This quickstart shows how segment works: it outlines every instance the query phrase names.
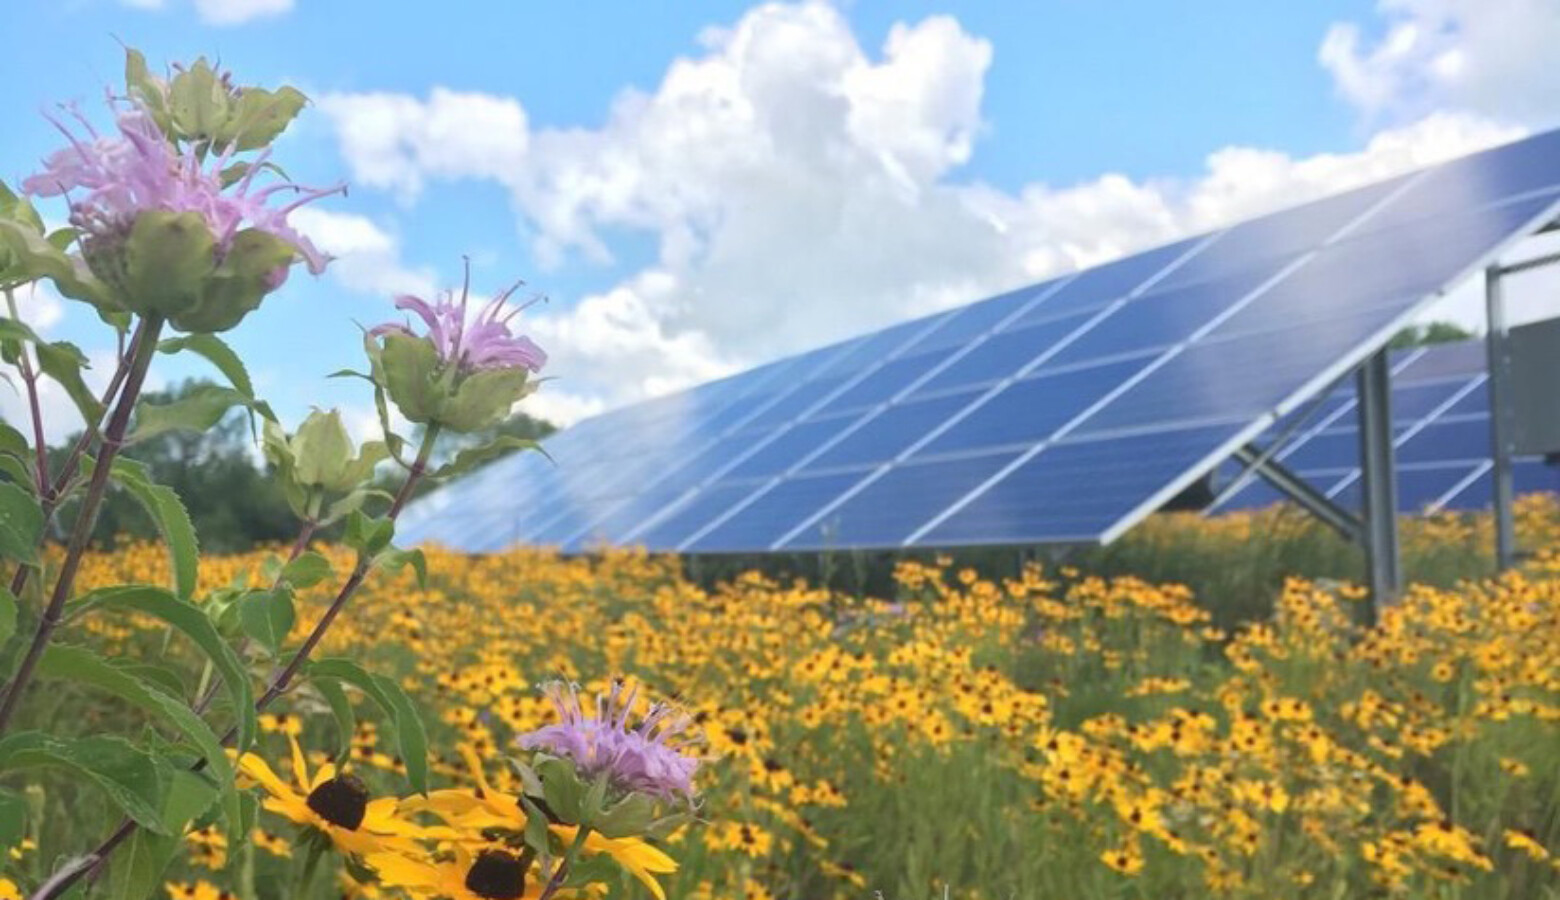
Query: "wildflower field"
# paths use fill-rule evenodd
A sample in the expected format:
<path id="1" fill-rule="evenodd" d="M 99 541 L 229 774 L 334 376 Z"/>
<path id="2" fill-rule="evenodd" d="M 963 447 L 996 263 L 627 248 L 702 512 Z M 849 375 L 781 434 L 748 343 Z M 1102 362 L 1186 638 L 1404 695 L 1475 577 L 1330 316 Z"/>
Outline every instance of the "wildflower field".
<path id="1" fill-rule="evenodd" d="M 557 676 L 605 691 L 617 677 L 680 701 L 705 734 L 701 816 L 657 842 L 677 871 L 655 849 L 620 855 L 611 895 L 689 897 L 1061 898 L 1560 897 L 1560 556 L 1540 551 L 1520 574 L 1448 588 L 1419 587 L 1365 629 L 1360 591 L 1338 582 L 1290 580 L 1270 616 L 1229 630 L 1213 628 L 1211 611 L 1185 588 L 1032 566 L 1019 577 L 988 580 L 973 570 L 909 560 L 897 566 L 893 596 L 869 599 L 748 574 L 705 590 L 684 577 L 680 561 L 618 551 L 581 559 L 519 549 L 482 559 L 430 551 L 426 590 L 411 571 L 369 581 L 348 624 L 328 636 L 325 652 L 395 673 L 428 720 L 434 782 L 509 796 L 519 789 L 499 754 L 555 716 L 535 684 Z M 311 683 L 293 690 L 265 717 L 255 759 L 284 780 L 340 757 L 380 797 L 410 795 L 396 743 L 365 706 L 352 726 Z M 263 813 L 250 844 L 229 854 L 221 828 L 193 828 L 168 887 L 171 897 L 290 897 L 299 833 L 284 817 Z M 35 826 L 6 863 L 14 879 L 32 879 L 113 816 L 95 795 L 60 777 L 30 791 Z M 123 731 L 126 711 L 71 683 L 60 683 L 53 703 L 35 704 L 32 726 L 62 732 Z M 1208 522 L 1180 516 L 1153 523 L 1136 541 L 1141 554 L 1164 540 L 1225 546 L 1231 566 L 1267 513 Z M 116 652 L 178 658 L 182 649 L 155 630 L 102 614 L 67 638 Z M 163 580 L 165 552 L 141 546 L 89 557 L 81 578 L 92 585 Z M 1432 537 L 1472 553 L 1488 523 L 1446 519 L 1409 522 L 1409 547 Z M 1560 546 L 1560 508 L 1549 498 L 1528 498 L 1521 517 L 1526 546 Z M 208 559 L 202 575 L 214 586 L 256 575 L 266 553 Z M 315 896 L 401 896 L 351 879 L 346 865 Z M 295 632 L 304 632 L 325 601 L 324 593 L 302 601 Z M 186 691 L 194 692 L 202 669 L 191 656 Z M 342 569 L 349 554 L 325 552 Z"/>

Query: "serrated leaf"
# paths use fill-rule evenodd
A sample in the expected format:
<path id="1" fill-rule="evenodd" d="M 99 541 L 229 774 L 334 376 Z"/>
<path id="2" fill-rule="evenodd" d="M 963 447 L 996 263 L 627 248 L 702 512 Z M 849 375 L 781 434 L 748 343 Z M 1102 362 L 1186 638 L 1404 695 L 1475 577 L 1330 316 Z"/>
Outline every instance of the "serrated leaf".
<path id="1" fill-rule="evenodd" d="M 240 357 L 226 342 L 212 334 L 192 334 L 162 340 L 159 344 L 159 352 L 172 355 L 186 350 L 206 359 L 224 376 L 238 393 L 249 399 L 254 399 L 254 390 L 251 378 Z"/>
<path id="2" fill-rule="evenodd" d="M 170 431 L 181 430 L 202 432 L 211 429 L 235 407 L 253 408 L 253 401 L 235 390 L 217 385 L 204 384 L 196 386 L 179 399 L 167 404 L 144 403 L 137 409 L 135 430 L 128 440 L 136 442 Z"/>
<path id="3" fill-rule="evenodd" d="M 393 679 L 371 674 L 352 661 L 339 658 L 328 658 L 311 662 L 307 668 L 311 678 L 318 677 L 334 679 L 356 687 L 372 700 L 390 719 L 395 731 L 399 752 L 406 767 L 409 781 L 414 790 L 420 793 L 426 793 L 428 772 L 427 752 L 427 736 L 420 714 L 403 689 Z"/>
<path id="4" fill-rule="evenodd" d="M 489 462 L 515 452 L 531 450 L 547 455 L 541 445 L 536 441 L 509 436 L 500 436 L 494 440 L 478 447 L 470 448 L 458 452 L 452 461 L 434 471 L 430 477 L 443 479 L 461 475 Z"/>
<path id="5" fill-rule="evenodd" d="M 217 794 L 216 788 L 199 775 L 186 771 L 178 771 L 173 774 L 162 808 L 162 814 L 172 833 L 168 835 L 158 835 L 137 829 L 116 853 L 109 869 L 109 895 L 117 900 L 139 900 L 161 894 L 164 873 L 173 859 L 185 847 L 181 832 L 207 811 Z M 240 814 L 238 827 L 228 829 L 247 836 L 249 832 Z"/>
<path id="6" fill-rule="evenodd" d="M 13 482 L 0 482 L 0 557 L 32 564 L 38 560 L 38 545 L 41 540 L 45 522 L 43 511 L 34 495 Z"/>
<path id="7" fill-rule="evenodd" d="M 0 771 L 9 774 L 23 769 L 41 767 L 63 768 L 79 775 L 102 791 L 118 809 L 142 827 L 158 834 L 169 834 L 171 830 L 161 815 L 161 801 L 172 770 L 150 755 L 121 738 L 102 736 L 60 738 L 36 732 L 23 732 L 0 739 Z"/>
<path id="8" fill-rule="evenodd" d="M 300 590 L 311 587 L 332 576 L 333 568 L 329 560 L 318 552 L 308 551 L 299 555 L 284 566 L 280 573 L 280 578 Z"/>
<path id="9" fill-rule="evenodd" d="M 250 592 L 239 600 L 239 616 L 241 625 L 245 634 L 275 655 L 286 640 L 295 622 L 295 609 L 291 590 L 283 588 L 275 590 L 257 591 Z"/>
<path id="10" fill-rule="evenodd" d="M 231 833 L 240 823 L 234 769 L 218 737 L 182 698 L 165 693 L 159 688 L 112 664 L 86 648 L 54 644 L 46 650 L 38 665 L 40 675 L 87 685 L 110 694 L 171 726 L 195 746 L 222 787 L 222 804 L 229 824 L 230 838 L 236 841 L 241 835 Z"/>
<path id="11" fill-rule="evenodd" d="M 210 620 L 200 608 L 179 599 L 165 589 L 147 585 L 122 585 L 89 592 L 73 604 L 73 611 L 84 611 L 102 608 L 134 610 L 155 617 L 174 627 L 195 643 L 212 662 L 222 678 L 238 721 L 238 749 L 242 752 L 252 744 L 256 726 L 253 692 L 246 670 L 233 649 L 223 640 Z"/>
<path id="12" fill-rule="evenodd" d="M 171 488 L 153 482 L 145 464 L 120 456 L 112 464 L 112 478 L 136 499 L 152 518 L 168 547 L 175 590 L 180 598 L 189 599 L 197 588 L 199 556 L 198 538 L 192 522 L 178 494 Z"/>

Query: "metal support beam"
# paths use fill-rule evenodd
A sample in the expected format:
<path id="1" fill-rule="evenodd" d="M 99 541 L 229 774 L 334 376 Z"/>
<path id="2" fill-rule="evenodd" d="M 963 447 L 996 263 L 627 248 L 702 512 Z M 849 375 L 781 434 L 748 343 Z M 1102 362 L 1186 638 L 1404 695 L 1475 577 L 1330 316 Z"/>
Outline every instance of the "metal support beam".
<path id="1" fill-rule="evenodd" d="M 1397 528 L 1397 491 L 1391 410 L 1390 367 L 1388 350 L 1383 349 L 1361 364 L 1358 376 L 1359 420 L 1364 526 L 1363 537 L 1373 604 L 1376 609 L 1394 603 L 1402 591 L 1402 577 Z"/>
<path id="2" fill-rule="evenodd" d="M 1335 529 L 1347 540 L 1354 542 L 1362 539 L 1363 528 L 1360 519 L 1337 504 L 1302 478 L 1271 458 L 1270 449 L 1266 452 L 1252 443 L 1235 451 L 1234 457 L 1276 489 L 1327 525 Z"/>
<path id="3" fill-rule="evenodd" d="M 1486 272 L 1486 299 L 1487 325 L 1486 348 L 1491 415 L 1492 471 L 1497 569 L 1504 571 L 1514 564 L 1517 550 L 1513 516 L 1514 488 L 1513 474 L 1514 438 L 1513 406 L 1511 398 L 1510 354 L 1502 277 L 1507 272 L 1521 269 L 1504 269 L 1492 266 Z"/>

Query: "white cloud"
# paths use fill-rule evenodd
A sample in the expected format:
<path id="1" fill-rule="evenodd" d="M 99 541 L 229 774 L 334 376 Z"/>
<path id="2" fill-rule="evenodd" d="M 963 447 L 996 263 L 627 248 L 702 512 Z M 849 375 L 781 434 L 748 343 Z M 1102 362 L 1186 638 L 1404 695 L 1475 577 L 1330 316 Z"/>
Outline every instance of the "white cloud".
<path id="1" fill-rule="evenodd" d="M 1560 119 L 1560 68 L 1554 64 L 1555 47 L 1560 46 L 1560 5 L 1551 0 L 1377 0 L 1379 22 L 1373 30 L 1351 21 L 1333 24 L 1320 48 L 1319 59 L 1332 75 L 1340 94 L 1373 119 L 1401 120 L 1445 108 L 1464 109 L 1507 120 L 1545 126 Z"/>
<path id="2" fill-rule="evenodd" d="M 327 271 L 349 289 L 381 296 L 409 293 L 428 298 L 436 289 L 435 273 L 429 268 L 408 268 L 401 261 L 401 245 L 397 236 L 381 227 L 370 218 L 357 214 L 333 212 L 311 207 L 303 207 L 290 214 L 290 223 L 313 241 L 320 250 L 336 258 Z"/>
<path id="3" fill-rule="evenodd" d="M 213 26 L 236 26 L 258 19 L 280 16 L 292 10 L 296 0 L 193 0 L 193 5 L 201 21 Z M 121 4 L 133 8 L 145 10 L 161 10 L 167 7 L 167 0 L 120 0 Z"/>
<path id="4" fill-rule="evenodd" d="M 532 310 L 523 321 L 553 356 L 547 374 L 559 376 L 536 398 L 562 418 L 685 386 L 741 367 L 1268 210 L 1354 186 L 1512 137 L 1517 131 L 1475 114 L 1442 112 L 1380 133 L 1357 152 L 1298 158 L 1268 148 L 1230 147 L 1212 153 L 1194 178 L 1135 180 L 1116 174 L 1062 187 L 1037 182 L 1011 192 L 957 178 L 982 129 L 981 98 L 993 47 L 944 16 L 894 26 L 878 55 L 862 49 L 840 11 L 823 3 L 757 6 L 731 27 L 705 32 L 699 53 L 673 61 L 655 90 L 622 92 L 597 128 L 532 129 L 518 99 L 434 89 L 426 98 L 387 94 L 337 94 L 323 99 L 357 183 L 388 189 L 409 201 L 438 180 L 482 179 L 507 190 L 543 260 L 610 260 L 613 234 L 646 233 L 657 241 L 656 259 L 611 288 L 565 308 Z"/>

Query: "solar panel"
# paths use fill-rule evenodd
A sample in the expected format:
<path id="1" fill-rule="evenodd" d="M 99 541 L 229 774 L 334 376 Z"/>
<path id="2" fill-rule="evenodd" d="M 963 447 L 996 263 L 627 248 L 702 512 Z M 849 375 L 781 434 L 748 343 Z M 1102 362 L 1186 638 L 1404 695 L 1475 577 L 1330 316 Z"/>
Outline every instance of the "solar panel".
<path id="1" fill-rule="evenodd" d="M 1560 213 L 1560 131 L 1550 133 L 1146 252 L 770 364 L 739 375 L 582 422 L 546 442 L 556 466 L 533 456 L 505 459 L 412 505 L 401 523 L 402 539 L 489 550 L 499 540 L 553 544 L 574 552 L 602 542 L 690 552 L 1108 541 L 1287 416 L 1375 351 L 1434 297 Z M 1429 472 L 1437 441 L 1462 440 L 1466 432 L 1454 428 L 1403 437 L 1406 473 Z M 1403 395 L 1404 410 L 1446 413 L 1427 376 L 1421 393 Z M 1340 435 L 1317 433 L 1308 452 L 1342 453 L 1353 446 Z M 1404 498 L 1430 494 L 1442 483 L 1411 473 Z M 1471 465 L 1447 491 L 1474 491 L 1480 477 Z M 1352 490 L 1340 472 L 1337 491 Z M 1341 455 L 1317 463 L 1344 465 Z"/>
<path id="2" fill-rule="evenodd" d="M 1490 409 L 1483 341 L 1471 340 L 1396 351 L 1392 355 L 1393 381 L 1392 410 L 1398 465 L 1399 508 L 1403 512 L 1488 509 L 1492 503 Z M 1328 394 L 1307 428 L 1302 428 L 1274 458 L 1339 505 L 1358 510 L 1360 475 L 1355 386 L 1351 381 Z M 1517 457 L 1513 470 L 1517 492 L 1560 491 L 1560 470 L 1537 457 Z M 1257 479 L 1233 494 L 1214 511 L 1259 508 L 1283 499 L 1279 493 Z M 1219 469 L 1220 484 L 1231 484 L 1239 477 L 1240 467 L 1232 461 Z M 1285 426 L 1282 422 L 1256 443 L 1266 447 Z"/>

